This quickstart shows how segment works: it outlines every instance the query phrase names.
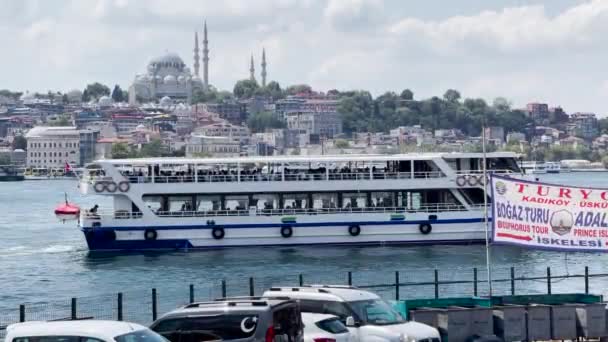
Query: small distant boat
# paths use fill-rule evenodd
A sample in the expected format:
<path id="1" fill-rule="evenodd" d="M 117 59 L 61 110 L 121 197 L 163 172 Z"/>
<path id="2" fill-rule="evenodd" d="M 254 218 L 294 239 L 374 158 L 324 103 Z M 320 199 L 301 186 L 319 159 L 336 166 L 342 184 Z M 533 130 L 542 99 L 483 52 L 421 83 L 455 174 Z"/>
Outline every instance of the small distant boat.
<path id="1" fill-rule="evenodd" d="M 9 181 L 23 181 L 24 177 L 23 172 L 20 171 L 16 166 L 12 165 L 0 165 L 0 182 Z"/>
<path id="2" fill-rule="evenodd" d="M 561 172 L 561 164 L 558 162 L 547 162 L 543 165 L 545 166 L 546 173 L 551 174 L 557 174 Z"/>
<path id="3" fill-rule="evenodd" d="M 542 162 L 530 161 L 523 161 L 521 167 L 527 175 L 528 174 L 544 174 L 548 173 L 544 163 Z"/>
<path id="4" fill-rule="evenodd" d="M 76 205 L 68 202 L 67 197 L 67 193 L 65 196 L 65 203 L 61 204 L 56 207 L 54 211 L 55 215 L 62 219 L 72 219 L 77 217 L 80 213 L 80 208 Z"/>

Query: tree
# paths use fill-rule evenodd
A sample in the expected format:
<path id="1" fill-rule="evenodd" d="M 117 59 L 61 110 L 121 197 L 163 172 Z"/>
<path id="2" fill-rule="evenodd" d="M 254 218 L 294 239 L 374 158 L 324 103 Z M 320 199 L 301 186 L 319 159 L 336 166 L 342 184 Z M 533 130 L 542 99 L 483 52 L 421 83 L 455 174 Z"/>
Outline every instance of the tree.
<path id="1" fill-rule="evenodd" d="M 65 105 L 69 103 L 69 98 L 67 94 L 63 94 L 62 99 L 62 103 Z"/>
<path id="2" fill-rule="evenodd" d="M 134 155 L 129 146 L 127 143 L 121 143 L 116 143 L 112 145 L 111 154 L 113 159 L 121 159 L 130 158 L 134 156 Z"/>
<path id="3" fill-rule="evenodd" d="M 460 93 L 456 90 L 452 89 L 448 89 L 444 94 L 443 97 L 446 101 L 454 103 L 459 101 L 461 97 Z"/>
<path id="4" fill-rule="evenodd" d="M 370 93 L 366 91 L 351 91 L 342 93 L 344 96 L 340 99 L 337 110 L 341 117 L 343 122 L 343 128 L 346 133 L 350 134 L 354 132 L 363 132 L 368 131 L 370 126 L 377 125 L 372 123 L 375 108 L 373 99 Z"/>
<path id="5" fill-rule="evenodd" d="M 143 145 L 139 153 L 139 157 L 157 157 L 168 156 L 169 154 L 166 147 L 162 143 L 161 139 L 152 139 L 148 144 Z"/>
<path id="6" fill-rule="evenodd" d="M 349 147 L 350 145 L 348 141 L 344 139 L 336 139 L 334 143 L 335 147 L 340 149 L 344 149 Z"/>
<path id="7" fill-rule="evenodd" d="M 261 111 L 263 112 L 254 113 L 248 117 L 247 121 L 247 125 L 253 133 L 263 132 L 268 129 L 281 128 L 285 128 L 285 122 L 276 118 L 272 112 Z"/>
<path id="8" fill-rule="evenodd" d="M 116 84 L 111 94 L 111 98 L 112 98 L 114 102 L 119 103 L 124 101 L 123 92 L 121 88 L 118 84 Z"/>
<path id="9" fill-rule="evenodd" d="M 65 114 L 58 116 L 55 119 L 48 122 L 46 123 L 50 126 L 71 126 L 71 121 L 69 115 Z"/>
<path id="10" fill-rule="evenodd" d="M 0 166 L 4 165 L 8 165 L 12 164 L 12 161 L 10 155 L 6 154 L 0 154 Z"/>
<path id="11" fill-rule="evenodd" d="M 18 136 L 15 136 L 11 145 L 13 150 L 17 149 L 21 149 L 22 150 L 27 151 L 27 140 L 24 136 L 20 135 L 16 135 Z"/>
<path id="12" fill-rule="evenodd" d="M 272 100 L 277 100 L 285 97 L 285 95 L 278 82 L 274 81 L 270 81 L 266 86 L 266 90 L 267 88 L 269 95 L 274 99 Z"/>
<path id="13" fill-rule="evenodd" d="M 96 83 L 88 84 L 85 90 L 90 98 L 86 101 L 90 101 L 91 98 L 96 100 L 103 96 L 107 96 L 110 95 L 110 88 L 98 82 L 94 82 Z"/>
<path id="14" fill-rule="evenodd" d="M 1 89 L 3 90 L 0 90 L 0 96 L 2 96 L 14 99 L 14 100 L 18 100 L 20 98 L 23 93 L 21 92 L 13 92 L 9 90 L 5 89 Z"/>
<path id="15" fill-rule="evenodd" d="M 83 102 L 87 102 L 91 101 L 91 97 L 87 89 L 85 89 L 82 93 L 81 97 L 81 101 Z"/>
<path id="16" fill-rule="evenodd" d="M 251 98 L 259 87 L 258 83 L 254 80 L 247 79 L 243 80 L 240 80 L 235 84 L 233 92 L 235 97 L 240 98 Z"/>
<path id="17" fill-rule="evenodd" d="M 297 85 L 293 85 L 286 88 L 285 92 L 289 95 L 294 95 L 304 93 L 308 93 L 306 94 L 312 93 L 312 87 L 308 85 L 304 84 L 299 84 Z"/>
<path id="18" fill-rule="evenodd" d="M 402 91 L 400 95 L 401 99 L 406 100 L 413 100 L 414 96 L 414 94 L 410 89 L 406 89 Z"/>

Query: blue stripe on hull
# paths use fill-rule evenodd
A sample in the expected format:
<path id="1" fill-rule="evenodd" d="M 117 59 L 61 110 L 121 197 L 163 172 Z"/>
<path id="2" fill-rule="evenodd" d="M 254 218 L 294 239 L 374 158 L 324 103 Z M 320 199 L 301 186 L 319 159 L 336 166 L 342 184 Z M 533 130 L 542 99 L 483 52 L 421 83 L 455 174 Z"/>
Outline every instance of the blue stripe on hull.
<path id="1" fill-rule="evenodd" d="M 261 247 L 265 248 L 272 247 L 279 248 L 305 246 L 310 247 L 315 247 L 334 246 L 343 247 L 350 246 L 354 247 L 373 246 L 407 246 L 442 245 L 464 245 L 481 244 L 486 240 L 480 239 L 469 239 L 467 240 L 428 240 L 394 241 L 350 242 L 330 243 L 304 243 L 282 244 L 239 245 L 203 246 L 193 247 L 188 240 L 163 240 L 158 242 L 167 242 L 160 246 L 145 240 L 137 241 L 130 240 L 128 241 L 118 241 L 111 245 L 96 246 L 97 248 L 90 248 L 90 252 L 115 252 L 119 253 L 151 251 L 166 252 L 170 251 L 213 250 L 231 248 L 250 248 Z"/>
<path id="2" fill-rule="evenodd" d="M 350 221 L 328 222 L 293 223 L 284 223 L 280 222 L 272 223 L 248 224 L 228 224 L 206 225 L 188 225 L 170 226 L 164 225 L 142 226 L 105 226 L 104 229 L 110 229 L 128 231 L 135 231 L 153 228 L 157 230 L 188 229 L 211 229 L 220 226 L 228 229 L 251 228 L 268 228 L 288 226 L 294 227 L 320 227 L 357 225 L 361 226 L 374 225 L 415 225 L 431 223 L 432 224 L 445 224 L 468 223 L 479 223 L 485 220 L 482 218 L 472 218 L 468 219 L 451 219 L 435 220 L 389 221 Z M 92 227 L 84 227 L 83 230 L 90 229 Z"/>

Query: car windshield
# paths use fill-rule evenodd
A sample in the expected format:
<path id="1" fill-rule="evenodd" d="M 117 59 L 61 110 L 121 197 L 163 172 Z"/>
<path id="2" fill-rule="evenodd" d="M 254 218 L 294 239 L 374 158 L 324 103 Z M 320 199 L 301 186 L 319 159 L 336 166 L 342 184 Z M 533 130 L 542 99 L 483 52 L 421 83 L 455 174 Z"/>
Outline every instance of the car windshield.
<path id="1" fill-rule="evenodd" d="M 114 337 L 114 340 L 118 342 L 169 342 L 164 337 L 148 329 L 144 329 L 121 335 Z"/>
<path id="2" fill-rule="evenodd" d="M 382 300 L 378 299 L 374 299 L 372 300 L 366 300 L 349 302 L 349 305 L 359 318 L 366 324 L 381 325 L 396 324 L 403 323 L 404 321 L 400 314 L 393 310 L 389 304 Z"/>

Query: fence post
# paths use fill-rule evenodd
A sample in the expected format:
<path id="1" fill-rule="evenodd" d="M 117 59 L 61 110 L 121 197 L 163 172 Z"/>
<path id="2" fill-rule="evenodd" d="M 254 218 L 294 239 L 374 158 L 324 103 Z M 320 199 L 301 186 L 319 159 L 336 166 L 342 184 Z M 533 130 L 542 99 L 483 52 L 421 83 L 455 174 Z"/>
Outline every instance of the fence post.
<path id="1" fill-rule="evenodd" d="M 76 320 L 77 318 L 77 299 L 75 298 L 71 298 L 71 320 Z"/>
<path id="2" fill-rule="evenodd" d="M 157 318 L 157 293 L 156 288 L 153 288 L 152 291 L 152 319 L 154 322 Z"/>
<path id="3" fill-rule="evenodd" d="M 303 276 L 302 274 L 299 274 L 299 286 L 303 286 L 304 285 L 304 281 Z"/>
<path id="4" fill-rule="evenodd" d="M 228 297 L 227 296 L 227 291 L 226 280 L 222 280 L 221 285 L 221 293 L 222 298 Z"/>
<path id="5" fill-rule="evenodd" d="M 249 294 L 250 296 L 254 296 L 255 295 L 254 286 L 254 281 L 253 277 L 250 277 L 249 280 Z"/>
<path id="6" fill-rule="evenodd" d="M 585 286 L 585 294 L 589 294 L 589 270 L 588 266 L 585 266 L 585 274 L 584 278 Z"/>
<path id="7" fill-rule="evenodd" d="M 189 286 L 189 303 L 194 303 L 194 286 L 195 285 L 191 284 Z"/>
<path id="8" fill-rule="evenodd" d="M 435 295 L 435 299 L 438 299 L 439 297 L 439 282 L 438 271 L 436 268 L 434 271 L 434 285 Z"/>
<path id="9" fill-rule="evenodd" d="M 551 272 L 550 267 L 547 267 L 547 294 L 551 295 Z"/>
<path id="10" fill-rule="evenodd" d="M 19 305 L 19 322 L 25 322 L 25 306 L 26 305 L 23 304 Z"/>
<path id="11" fill-rule="evenodd" d="M 352 286 L 352 272 L 350 271 L 348 271 L 348 278 L 347 276 L 348 281 L 348 285 L 351 286 Z"/>
<path id="12" fill-rule="evenodd" d="M 118 321 L 122 321 L 123 319 L 123 295 L 122 293 L 118 293 L 117 298 L 117 319 Z"/>
<path id="13" fill-rule="evenodd" d="M 477 268 L 474 268 L 473 271 L 473 295 L 476 296 L 478 295 L 478 277 Z"/>
<path id="14" fill-rule="evenodd" d="M 399 271 L 396 271 L 395 274 L 395 297 L 397 301 L 400 299 L 400 278 Z"/>
<path id="15" fill-rule="evenodd" d="M 510 272 L 511 290 L 511 295 L 515 295 L 515 272 L 514 267 L 512 267 L 510 268 Z"/>

